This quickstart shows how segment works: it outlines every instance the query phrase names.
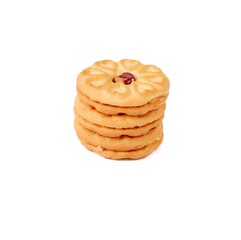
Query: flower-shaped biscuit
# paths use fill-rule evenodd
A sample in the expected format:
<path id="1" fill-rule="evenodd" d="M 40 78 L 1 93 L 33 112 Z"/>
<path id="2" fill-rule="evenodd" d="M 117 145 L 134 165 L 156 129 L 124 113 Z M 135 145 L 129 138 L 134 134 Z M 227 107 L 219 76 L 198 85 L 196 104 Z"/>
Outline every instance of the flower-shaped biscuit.
<path id="1" fill-rule="evenodd" d="M 169 80 L 159 68 L 153 65 L 144 65 L 139 62 L 140 61 L 124 59 L 122 61 L 116 62 L 109 60 L 98 61 L 90 67 L 82 71 L 77 78 L 77 88 L 86 96 L 95 101 L 105 104 L 124 107 L 137 106 L 141 106 L 154 99 L 168 94 L 169 90 Z"/>

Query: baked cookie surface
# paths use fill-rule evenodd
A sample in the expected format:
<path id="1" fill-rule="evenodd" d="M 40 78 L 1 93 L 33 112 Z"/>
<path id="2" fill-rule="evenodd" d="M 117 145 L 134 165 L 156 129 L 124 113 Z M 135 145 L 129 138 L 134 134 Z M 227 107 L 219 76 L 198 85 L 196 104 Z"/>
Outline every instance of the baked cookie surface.
<path id="1" fill-rule="evenodd" d="M 111 128 L 98 125 L 88 121 L 80 116 L 75 109 L 75 121 L 76 121 L 84 127 L 99 134 L 100 135 L 110 137 L 114 137 L 129 136 L 133 137 L 140 136 L 146 134 L 153 128 L 159 125 L 163 126 L 162 125 L 162 122 L 163 116 L 160 118 L 146 125 L 140 127 L 128 128 L 119 129 L 115 128 Z"/>
<path id="2" fill-rule="evenodd" d="M 165 102 L 168 96 L 168 95 L 156 98 L 145 104 L 145 105 L 133 107 L 125 107 L 115 106 L 108 104 L 102 104 L 96 101 L 91 100 L 91 99 L 84 95 L 78 90 L 78 96 L 82 102 L 89 105 L 93 107 L 98 111 L 105 114 L 110 115 L 124 114 L 129 115 L 143 115 L 149 112 L 150 111 L 160 108 Z"/>
<path id="3" fill-rule="evenodd" d="M 74 125 L 75 127 L 76 132 L 79 138 L 83 140 L 83 141 L 92 145 L 99 146 L 106 149 L 116 151 L 127 151 L 134 150 L 142 148 L 147 145 L 151 144 L 153 141 L 157 140 L 162 133 L 162 126 L 160 125 L 150 130 L 147 134 L 141 136 L 133 137 L 125 136 L 110 138 L 112 137 L 105 137 L 83 127 L 82 125 L 75 121 Z"/>
<path id="4" fill-rule="evenodd" d="M 140 61 L 124 59 L 117 62 L 110 60 L 105 60 L 96 62 L 91 66 L 83 70 L 77 77 L 76 92 L 74 107 L 74 112 L 75 116 L 74 123 L 76 134 L 82 144 L 88 149 L 101 155 L 106 158 L 119 160 L 120 159 L 139 159 L 148 155 L 160 146 L 163 140 L 163 120 L 165 113 L 166 103 L 169 93 L 170 84 L 168 79 L 161 69 L 153 65 L 144 65 Z"/>
<path id="5" fill-rule="evenodd" d="M 163 135 L 161 135 L 159 139 L 148 145 L 140 149 L 129 151 L 122 152 L 120 151 L 114 151 L 102 148 L 99 146 L 95 146 L 90 144 L 83 141 L 82 142 L 82 143 L 85 147 L 91 151 L 95 152 L 101 155 L 106 158 L 117 160 L 123 160 L 130 159 L 134 160 L 144 158 L 158 148 L 160 144 L 161 144 L 163 139 Z"/>
<path id="6" fill-rule="evenodd" d="M 144 105 L 156 98 L 168 95 L 170 83 L 168 79 L 161 69 L 153 65 L 145 65 L 135 60 L 124 59 L 117 62 L 110 60 L 99 61 L 92 65 L 91 67 L 87 68 L 80 73 L 77 78 L 77 87 L 82 94 L 94 101 L 105 104 L 109 104 L 114 106 L 125 107 L 139 106 Z"/>
<path id="7" fill-rule="evenodd" d="M 131 128 L 143 126 L 156 120 L 163 116 L 165 109 L 166 105 L 164 103 L 159 109 L 153 110 L 144 115 L 137 116 L 121 115 L 108 115 L 98 112 L 96 109 L 89 105 L 85 104 L 77 97 L 76 98 L 75 105 L 75 109 L 76 111 L 80 116 L 88 121 L 93 123 L 99 125 L 111 128 L 115 128 L 119 129 L 126 128 Z"/>

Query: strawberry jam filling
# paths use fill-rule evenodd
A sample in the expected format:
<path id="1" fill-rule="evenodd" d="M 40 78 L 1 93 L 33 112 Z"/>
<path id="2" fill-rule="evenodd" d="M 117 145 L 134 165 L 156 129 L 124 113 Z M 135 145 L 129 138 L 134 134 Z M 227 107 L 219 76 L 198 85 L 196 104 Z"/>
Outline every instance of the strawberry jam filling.
<path id="1" fill-rule="evenodd" d="M 132 81 L 135 81 L 135 79 L 134 75 L 128 72 L 125 72 L 123 73 L 117 77 L 116 77 L 111 81 L 115 83 L 117 82 L 121 82 L 120 81 L 124 83 L 126 85 L 128 85 L 132 83 Z"/>

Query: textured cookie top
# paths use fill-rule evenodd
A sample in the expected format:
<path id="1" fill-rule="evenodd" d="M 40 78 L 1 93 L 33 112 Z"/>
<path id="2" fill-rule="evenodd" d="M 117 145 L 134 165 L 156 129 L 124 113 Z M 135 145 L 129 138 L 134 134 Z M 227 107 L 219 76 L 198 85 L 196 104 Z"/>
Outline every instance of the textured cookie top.
<path id="1" fill-rule="evenodd" d="M 153 65 L 144 65 L 139 62 L 140 61 L 124 59 L 117 62 L 107 60 L 99 61 L 90 67 L 82 71 L 77 78 L 77 88 L 85 95 L 91 99 L 106 104 L 126 107 L 131 106 L 140 106 L 145 104 L 155 98 L 167 95 L 169 90 L 169 80 L 159 68 Z"/>

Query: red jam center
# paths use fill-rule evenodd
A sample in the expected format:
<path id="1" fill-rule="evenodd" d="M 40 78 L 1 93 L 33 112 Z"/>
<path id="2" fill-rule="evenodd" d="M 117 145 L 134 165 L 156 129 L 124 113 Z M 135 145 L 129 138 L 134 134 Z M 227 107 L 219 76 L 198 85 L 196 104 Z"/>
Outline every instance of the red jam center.
<path id="1" fill-rule="evenodd" d="M 112 80 L 115 84 L 120 78 L 122 82 L 126 85 L 132 84 L 130 83 L 133 81 L 135 81 L 135 79 L 134 75 L 128 72 L 125 72 L 123 73 L 117 77 Z"/>

